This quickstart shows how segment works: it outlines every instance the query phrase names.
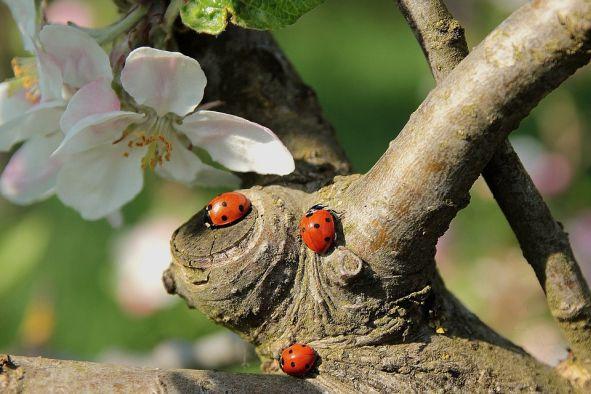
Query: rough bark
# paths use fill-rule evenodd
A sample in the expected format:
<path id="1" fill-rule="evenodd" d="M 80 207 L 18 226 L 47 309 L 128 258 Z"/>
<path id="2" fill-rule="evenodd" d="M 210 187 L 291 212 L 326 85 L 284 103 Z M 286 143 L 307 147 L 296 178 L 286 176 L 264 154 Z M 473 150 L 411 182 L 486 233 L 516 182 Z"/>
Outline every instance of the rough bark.
<path id="1" fill-rule="evenodd" d="M 316 387 L 303 380 L 294 380 L 284 376 L 268 376 L 210 371 L 188 370 L 165 370 L 146 368 L 137 368 L 87 362 L 52 360 L 39 357 L 10 357 L 6 355 L 0 355 L 0 393 L 36 393 L 53 392 L 76 393 L 199 393 L 212 392 L 251 393 L 255 392 L 284 393 L 283 387 L 289 383 L 290 392 L 301 393 L 321 392 Z"/>
<path id="2" fill-rule="evenodd" d="M 567 236 L 560 225 L 554 220 L 549 209 L 521 163 L 508 140 L 505 140 L 483 171 L 483 176 L 517 237 L 526 259 L 533 269 L 546 295 L 549 308 L 565 336 L 574 356 L 574 360 L 591 372 L 591 300 L 589 289 L 571 250 Z M 398 5 L 412 29 L 424 52 L 436 81 L 441 82 L 460 62 L 468 53 L 463 30 L 441 0 L 399 0 Z"/>

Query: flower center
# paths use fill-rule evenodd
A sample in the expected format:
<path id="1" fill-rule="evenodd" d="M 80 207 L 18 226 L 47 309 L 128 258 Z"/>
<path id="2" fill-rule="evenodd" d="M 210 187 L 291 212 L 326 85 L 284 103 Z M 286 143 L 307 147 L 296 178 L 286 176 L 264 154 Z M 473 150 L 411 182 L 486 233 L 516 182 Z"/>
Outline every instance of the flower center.
<path id="1" fill-rule="evenodd" d="M 120 139 L 114 142 L 114 144 L 124 142 L 129 149 L 123 153 L 123 157 L 129 157 L 131 149 L 147 147 L 147 153 L 142 159 L 142 169 L 150 168 L 153 171 L 158 165 L 162 166 L 165 161 L 171 161 L 172 145 L 169 139 L 170 134 L 174 132 L 172 126 L 172 118 L 168 116 L 159 117 L 154 114 L 149 114 L 147 120 L 141 124 L 135 125 L 125 131 Z"/>
<path id="2" fill-rule="evenodd" d="M 25 97 L 30 103 L 35 104 L 39 103 L 41 94 L 40 95 L 38 75 L 36 63 L 34 58 L 14 58 L 11 63 L 15 78 L 12 79 L 10 83 L 10 95 L 16 94 L 18 90 L 25 90 Z"/>

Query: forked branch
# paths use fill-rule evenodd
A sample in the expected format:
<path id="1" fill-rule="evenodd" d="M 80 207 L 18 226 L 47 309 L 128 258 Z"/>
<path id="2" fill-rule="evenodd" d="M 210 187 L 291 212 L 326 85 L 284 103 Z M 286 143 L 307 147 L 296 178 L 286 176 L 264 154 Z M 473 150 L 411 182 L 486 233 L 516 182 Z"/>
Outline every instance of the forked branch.
<path id="1" fill-rule="evenodd" d="M 591 2 L 583 0 L 543 0 L 527 3 L 497 28 L 432 91 L 382 157 L 363 179 L 353 184 L 347 192 L 347 218 L 343 221 L 349 230 L 345 235 L 348 246 L 365 259 L 371 260 L 393 274 L 407 270 L 404 265 L 411 261 L 415 270 L 426 265 L 434 255 L 436 240 L 444 233 L 455 214 L 468 203 L 468 191 L 499 145 L 539 101 L 577 69 L 589 61 L 591 38 Z"/>
<path id="2" fill-rule="evenodd" d="M 484 170 L 483 175 L 519 241 L 525 257 L 534 270 L 539 281 L 546 294 L 548 305 L 552 314 L 560 326 L 577 361 L 589 368 L 591 367 L 591 299 L 588 286 L 573 255 L 567 236 L 559 224 L 554 220 L 548 207 L 518 158 L 510 143 L 506 140 L 502 144 Z M 436 81 L 440 82 L 469 54 L 463 30 L 447 9 L 442 0 L 398 0 L 398 5 L 411 27 L 427 58 Z"/>

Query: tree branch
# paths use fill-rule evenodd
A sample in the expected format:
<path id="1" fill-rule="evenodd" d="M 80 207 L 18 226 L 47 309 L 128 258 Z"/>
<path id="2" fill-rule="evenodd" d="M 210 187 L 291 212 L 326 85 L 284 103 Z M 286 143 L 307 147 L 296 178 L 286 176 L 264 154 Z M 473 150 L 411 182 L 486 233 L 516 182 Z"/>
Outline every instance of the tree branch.
<path id="1" fill-rule="evenodd" d="M 343 221 L 347 246 L 383 274 L 393 276 L 415 272 L 431 264 L 437 239 L 444 233 L 455 214 L 468 203 L 470 188 L 501 142 L 543 97 L 589 60 L 589 49 L 591 38 L 591 3 L 583 0 L 541 0 L 526 4 L 498 27 L 432 91 L 382 157 L 366 175 L 347 190 L 343 208 L 347 213 Z"/>
<path id="2" fill-rule="evenodd" d="M 561 225 L 554 220 L 549 209 L 509 144 L 505 143 L 495 154 L 483 173 L 491 190 L 515 233 L 525 257 L 533 269 L 546 295 L 547 302 L 552 315 L 559 325 L 574 356 L 574 360 L 591 372 L 591 298 L 587 284 L 574 257 L 568 238 Z M 513 166 L 514 162 L 518 164 L 518 171 Z"/>
<path id="3" fill-rule="evenodd" d="M 519 241 L 527 261 L 532 266 L 547 297 L 547 301 L 552 314 L 562 330 L 576 358 L 584 365 L 591 366 L 591 299 L 589 295 L 589 289 L 570 248 L 567 236 L 553 218 L 549 209 L 524 168 L 508 140 L 505 140 L 483 171 L 483 175 Z M 467 46 L 462 28 L 449 12 L 442 0 L 398 0 L 398 5 L 408 22 L 421 45 L 437 83 L 442 81 L 468 53 Z"/>
<path id="4" fill-rule="evenodd" d="M 212 392 L 250 393 L 254 392 L 283 393 L 288 385 L 290 392 L 303 393 L 321 392 L 320 388 L 304 380 L 299 380 L 284 376 L 268 376 L 249 374 L 241 374 L 213 371 L 185 370 L 167 370 L 131 367 L 86 362 L 54 360 L 37 357 L 27 357 L 0 355 L 0 391 L 4 393 L 40 393 L 49 391 L 78 393 L 87 392 L 181 393 Z"/>

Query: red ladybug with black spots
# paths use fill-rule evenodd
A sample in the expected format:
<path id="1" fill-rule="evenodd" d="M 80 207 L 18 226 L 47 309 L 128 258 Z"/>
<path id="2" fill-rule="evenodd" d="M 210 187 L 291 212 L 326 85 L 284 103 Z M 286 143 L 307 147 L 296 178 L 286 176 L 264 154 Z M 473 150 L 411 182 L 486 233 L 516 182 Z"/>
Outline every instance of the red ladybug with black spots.
<path id="1" fill-rule="evenodd" d="M 323 254 L 327 252 L 333 244 L 336 236 L 334 218 L 333 214 L 331 212 L 321 205 L 315 205 L 310 208 L 300 222 L 300 234 L 302 239 L 308 248 L 319 254 Z"/>
<path id="2" fill-rule="evenodd" d="M 281 369 L 287 374 L 294 376 L 301 376 L 309 372 L 313 367 L 316 361 L 316 354 L 313 348 L 308 345 L 296 343 L 283 350 L 279 362 Z"/>
<path id="3" fill-rule="evenodd" d="M 207 214 L 206 226 L 219 227 L 230 225 L 239 221 L 251 210 L 251 202 L 246 196 L 238 192 L 227 192 L 219 195 L 212 199 L 208 204 L 206 208 Z"/>

